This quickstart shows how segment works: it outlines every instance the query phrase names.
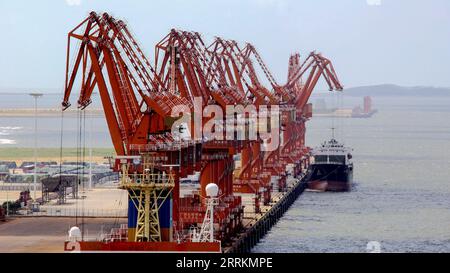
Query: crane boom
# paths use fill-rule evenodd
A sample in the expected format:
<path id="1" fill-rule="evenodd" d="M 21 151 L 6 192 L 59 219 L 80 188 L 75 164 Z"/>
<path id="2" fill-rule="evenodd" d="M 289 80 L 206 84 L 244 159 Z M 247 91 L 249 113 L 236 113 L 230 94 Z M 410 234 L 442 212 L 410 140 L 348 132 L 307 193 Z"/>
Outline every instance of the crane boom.
<path id="1" fill-rule="evenodd" d="M 211 44 L 206 44 L 199 33 L 172 29 L 155 47 L 153 63 L 144 53 L 128 26 L 121 20 L 117 20 L 107 13 L 99 14 L 91 12 L 87 18 L 69 32 L 67 46 L 65 90 L 62 102 L 63 111 L 71 106 L 70 101 L 73 90 L 79 88 L 80 92 L 77 100 L 78 108 L 82 110 L 91 105 L 93 90 L 98 90 L 112 142 L 117 155 L 113 170 L 120 172 L 120 188 L 127 190 L 129 202 L 128 240 L 135 242 L 173 242 L 176 236 L 185 236 L 187 227 L 202 223 L 207 204 L 199 198 L 205 195 L 205 186 L 212 182 L 216 183 L 221 194 L 217 204 L 218 219 L 210 218 L 211 224 L 220 224 L 220 231 L 233 230 L 229 234 L 224 232 L 219 235 L 221 239 L 230 240 L 242 222 L 243 214 L 242 199 L 234 193 L 254 193 L 254 211 L 259 212 L 260 201 L 269 205 L 272 189 L 271 176 L 279 176 L 279 190 L 286 190 L 286 164 L 293 164 L 301 171 L 308 153 L 304 140 L 306 120 L 311 116 L 308 100 L 320 78 L 324 79 L 330 90 L 343 90 L 331 62 L 320 54 L 312 53 L 301 63 L 299 54 L 292 55 L 289 61 L 287 84 L 280 85 L 254 46 L 248 43 L 242 47 L 235 41 L 216 37 Z M 192 137 L 182 137 L 183 124 L 176 128 L 179 132 L 174 131 L 173 125 L 181 118 L 172 115 L 172 111 L 182 105 L 189 114 L 200 115 L 201 130 L 214 118 L 202 115 L 207 106 L 224 111 L 229 107 L 252 106 L 259 111 L 275 111 L 277 122 L 269 129 L 282 136 L 281 145 L 269 152 L 263 149 L 265 140 L 257 133 L 253 139 L 230 139 L 206 138 L 202 131 L 198 137 L 193 120 L 187 122 Z M 180 178 L 200 172 L 200 192 L 193 197 L 180 197 Z M 231 125 L 251 124 L 246 118 L 247 113 L 234 113 Z M 238 174 L 234 174 L 234 157 L 237 153 L 241 155 L 241 167 Z M 218 124 L 228 124 L 224 115 Z M 257 125 L 267 123 L 258 117 Z M 200 98 L 201 109 L 197 109 Z"/>

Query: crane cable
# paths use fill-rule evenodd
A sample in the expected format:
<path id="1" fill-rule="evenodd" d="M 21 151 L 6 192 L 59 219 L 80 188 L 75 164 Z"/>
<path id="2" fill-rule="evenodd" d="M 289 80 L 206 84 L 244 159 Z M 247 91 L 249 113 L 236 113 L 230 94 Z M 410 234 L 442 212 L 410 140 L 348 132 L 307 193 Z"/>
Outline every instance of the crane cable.
<path id="1" fill-rule="evenodd" d="M 345 132 L 344 124 L 345 126 L 345 121 L 346 120 L 342 119 L 340 121 L 339 127 L 340 125 L 340 137 L 342 142 L 345 142 L 345 136 L 344 138 Z M 343 102 L 344 98 L 344 94 L 342 92 L 338 92 L 339 107 L 342 109 L 344 108 Z"/>
<path id="2" fill-rule="evenodd" d="M 85 167 L 86 139 L 86 132 L 85 134 L 86 126 L 86 113 L 85 109 L 81 110 L 81 115 L 82 123 L 80 135 L 80 146 L 82 141 L 82 147 L 80 147 L 81 159 L 82 168 L 81 170 L 82 186 L 82 190 L 83 194 L 85 194 Z M 83 236 L 84 234 L 85 217 L 84 212 L 84 196 L 82 196 L 81 202 L 82 218 Z"/>
<path id="3" fill-rule="evenodd" d="M 80 126 L 80 111 L 81 110 L 77 109 L 77 129 L 76 149 L 76 164 L 75 168 L 76 174 L 76 182 L 75 180 L 76 186 L 76 195 L 75 210 L 76 226 L 78 226 L 78 208 L 79 188 L 79 158 L 78 154 L 79 140 L 79 133 L 77 132 L 81 131 L 78 129 Z"/>
<path id="4" fill-rule="evenodd" d="M 334 109 L 334 114 L 332 114 L 331 118 L 331 122 L 332 138 L 336 138 L 335 131 L 335 122 L 338 115 L 338 111 L 339 109 L 337 104 L 337 100 L 335 94 L 335 92 L 332 92 L 332 108 L 330 109 Z"/>
<path id="5" fill-rule="evenodd" d="M 77 156 L 76 165 L 77 189 L 77 193 L 79 193 L 78 187 L 81 183 L 82 191 L 80 192 L 84 193 L 85 189 L 84 185 L 85 163 L 85 110 L 77 109 L 77 139 L 76 158 Z M 82 195 L 81 198 L 81 222 L 82 240 L 84 236 L 84 200 Z M 78 202 L 76 202 L 76 220 L 78 225 Z"/>
<path id="6" fill-rule="evenodd" d="M 62 172 L 63 154 L 63 135 L 64 129 L 63 131 L 64 117 L 64 112 L 62 108 L 61 107 L 61 111 L 60 130 L 60 140 L 59 163 L 59 183 L 61 186 L 62 180 Z M 77 219 L 75 219 L 76 221 L 75 226 L 77 223 Z M 72 190 L 73 192 L 73 187 Z M 44 200 L 43 198 L 42 200 Z"/>

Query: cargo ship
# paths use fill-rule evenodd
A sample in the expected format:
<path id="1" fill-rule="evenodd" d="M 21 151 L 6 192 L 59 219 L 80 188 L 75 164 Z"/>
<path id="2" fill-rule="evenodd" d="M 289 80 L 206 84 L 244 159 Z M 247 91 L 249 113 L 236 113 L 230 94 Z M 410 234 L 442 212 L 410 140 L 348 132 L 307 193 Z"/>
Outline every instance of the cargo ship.
<path id="1" fill-rule="evenodd" d="M 355 107 L 352 111 L 351 117 L 354 118 L 369 118 L 373 115 L 378 112 L 378 110 L 372 108 L 372 98 L 369 96 L 365 96 L 364 99 L 364 104 L 362 110 L 360 106 Z"/>
<path id="2" fill-rule="evenodd" d="M 307 171 L 308 181 L 308 189 L 319 191 L 334 191 L 338 192 L 343 191 L 350 191 L 353 178 L 353 167 L 351 149 L 338 142 L 336 139 L 332 138 L 332 139 L 318 147 L 312 150 L 312 156 L 313 159 Z"/>
<path id="3" fill-rule="evenodd" d="M 362 107 L 358 105 L 353 108 L 327 108 L 326 104 L 324 99 L 320 99 L 316 101 L 315 107 L 313 111 L 314 111 L 314 116 L 319 117 L 329 117 L 352 118 L 369 118 L 379 111 L 372 108 L 372 98 L 369 96 L 365 96 L 363 99 L 363 105 Z"/>

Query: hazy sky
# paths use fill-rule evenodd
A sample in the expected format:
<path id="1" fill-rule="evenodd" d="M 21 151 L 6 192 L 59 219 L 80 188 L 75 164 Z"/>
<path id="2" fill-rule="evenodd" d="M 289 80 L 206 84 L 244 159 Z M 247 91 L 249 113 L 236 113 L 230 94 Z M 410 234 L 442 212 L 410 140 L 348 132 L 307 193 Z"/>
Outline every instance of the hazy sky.
<path id="1" fill-rule="evenodd" d="M 209 41 L 217 35 L 243 42 L 249 41 L 256 46 L 280 83 L 285 81 L 289 53 L 297 51 L 304 55 L 313 50 L 319 51 L 332 60 L 342 83 L 347 87 L 386 83 L 391 83 L 410 86 L 417 85 L 450 86 L 450 0 L 288 0 L 168 1 L 72 0 L 42 0 L 36 1 L 14 0 L 0 0 L 0 87 L 62 88 L 64 79 L 66 44 L 67 33 L 88 15 L 89 10 L 106 11 L 118 18 L 124 19 L 136 35 L 149 57 L 153 60 L 153 47 L 172 27 L 198 31 Z"/>

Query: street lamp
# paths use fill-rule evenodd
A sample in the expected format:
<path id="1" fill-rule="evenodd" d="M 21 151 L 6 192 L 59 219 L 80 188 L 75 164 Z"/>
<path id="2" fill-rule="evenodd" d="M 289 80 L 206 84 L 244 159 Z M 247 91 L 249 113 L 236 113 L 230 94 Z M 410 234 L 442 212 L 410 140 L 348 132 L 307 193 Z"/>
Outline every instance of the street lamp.
<path id="1" fill-rule="evenodd" d="M 92 190 L 92 140 L 93 122 L 93 117 L 91 112 L 90 121 L 90 125 L 89 142 L 89 190 Z"/>
<path id="2" fill-rule="evenodd" d="M 6 210 L 7 208 L 6 215 L 7 216 L 9 216 L 9 186 L 7 189 L 6 205 Z"/>
<path id="3" fill-rule="evenodd" d="M 90 121 L 89 146 L 89 190 L 92 190 L 92 170 L 93 160 L 92 156 L 93 144 L 93 137 L 92 139 L 93 131 L 93 124 L 94 114 L 92 111 L 90 114 Z M 95 93 L 94 91 L 91 96 L 97 95 L 96 91 Z"/>
<path id="4" fill-rule="evenodd" d="M 35 101 L 35 109 L 34 113 L 35 117 L 34 132 L 35 130 L 34 149 L 34 174 L 33 191 L 34 191 L 33 195 L 33 199 L 36 200 L 36 194 L 37 174 L 37 99 L 43 96 L 43 94 L 41 93 L 30 93 L 29 95 L 33 97 Z"/>

